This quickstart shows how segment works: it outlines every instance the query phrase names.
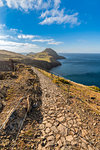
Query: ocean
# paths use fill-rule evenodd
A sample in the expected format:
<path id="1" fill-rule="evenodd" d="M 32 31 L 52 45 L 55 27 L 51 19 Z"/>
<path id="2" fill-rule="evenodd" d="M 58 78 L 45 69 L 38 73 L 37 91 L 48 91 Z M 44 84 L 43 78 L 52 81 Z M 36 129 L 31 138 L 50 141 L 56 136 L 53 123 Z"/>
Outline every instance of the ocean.
<path id="1" fill-rule="evenodd" d="M 64 78 L 72 80 L 72 81 L 86 85 L 90 85 L 88 86 L 94 85 L 100 87 L 100 54 L 83 54 L 65 53 L 61 53 L 59 54 L 63 56 L 67 58 L 66 59 L 60 60 L 58 61 L 60 61 L 62 65 L 54 68 L 50 70 L 52 71 L 50 72 L 54 72 L 55 74 L 59 74 L 59 75 L 64 77 Z"/>

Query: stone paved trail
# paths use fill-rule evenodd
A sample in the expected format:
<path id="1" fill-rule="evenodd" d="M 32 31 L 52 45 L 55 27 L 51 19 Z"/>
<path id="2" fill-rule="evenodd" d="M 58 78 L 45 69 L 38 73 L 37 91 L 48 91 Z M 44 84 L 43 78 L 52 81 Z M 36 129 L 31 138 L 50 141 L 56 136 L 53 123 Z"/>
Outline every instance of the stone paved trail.
<path id="1" fill-rule="evenodd" d="M 42 134 L 41 141 L 39 145 L 38 146 L 38 150 L 99 150 L 99 147 L 95 145 L 92 145 L 92 143 L 88 136 L 88 134 L 87 129 L 83 129 L 83 126 L 81 120 L 78 115 L 74 112 L 73 111 L 70 106 L 67 105 L 67 100 L 62 93 L 62 91 L 54 84 L 53 84 L 51 80 L 36 69 L 34 67 L 33 69 L 40 79 L 41 87 L 43 93 L 42 94 L 42 105 L 43 117 L 43 121 L 39 126 L 39 130 L 41 130 Z"/>

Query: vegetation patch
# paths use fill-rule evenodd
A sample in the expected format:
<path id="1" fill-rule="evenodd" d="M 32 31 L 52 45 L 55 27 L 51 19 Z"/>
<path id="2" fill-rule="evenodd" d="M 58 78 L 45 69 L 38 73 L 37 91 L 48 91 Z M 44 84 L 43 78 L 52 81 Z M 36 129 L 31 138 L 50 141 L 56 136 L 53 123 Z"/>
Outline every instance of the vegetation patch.
<path id="1" fill-rule="evenodd" d="M 97 92 L 100 92 L 100 88 L 95 86 L 91 86 L 90 88 Z"/>
<path id="2" fill-rule="evenodd" d="M 70 82 L 63 78 L 59 77 L 58 80 L 59 81 L 63 83 L 64 84 L 72 84 Z"/>

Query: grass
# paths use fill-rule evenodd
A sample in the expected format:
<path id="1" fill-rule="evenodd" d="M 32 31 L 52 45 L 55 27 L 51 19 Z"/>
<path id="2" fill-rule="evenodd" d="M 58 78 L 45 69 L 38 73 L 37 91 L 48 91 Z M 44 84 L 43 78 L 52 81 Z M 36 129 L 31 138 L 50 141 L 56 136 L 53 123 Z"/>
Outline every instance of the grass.
<path id="1" fill-rule="evenodd" d="M 67 80 L 63 78 L 59 77 L 58 80 L 59 81 L 63 83 L 64 84 L 69 84 L 71 83 Z"/>
<path id="2" fill-rule="evenodd" d="M 90 88 L 97 92 L 100 92 L 100 88 L 95 86 L 91 86 Z"/>
<path id="3" fill-rule="evenodd" d="M 51 62 L 51 56 L 50 56 L 46 53 L 41 52 L 41 53 L 36 54 L 34 57 L 34 59 L 39 60 L 50 62 Z"/>
<path id="4" fill-rule="evenodd" d="M 16 59 L 20 60 L 26 58 L 26 57 L 20 54 L 19 54 L 12 52 L 4 50 L 0 50 L 0 61 L 6 61 L 10 59 L 12 59 L 16 60 Z"/>
<path id="5" fill-rule="evenodd" d="M 51 56 L 46 52 L 41 52 L 33 55 L 31 55 L 29 56 L 36 60 L 38 60 L 50 62 L 55 61 L 52 56 Z"/>

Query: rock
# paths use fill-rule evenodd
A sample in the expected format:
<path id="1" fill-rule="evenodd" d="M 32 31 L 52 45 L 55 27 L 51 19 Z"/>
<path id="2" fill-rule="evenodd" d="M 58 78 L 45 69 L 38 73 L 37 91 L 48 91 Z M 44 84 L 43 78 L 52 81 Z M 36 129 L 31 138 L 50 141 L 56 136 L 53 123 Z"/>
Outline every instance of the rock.
<path id="1" fill-rule="evenodd" d="M 44 124 L 40 124 L 39 128 L 42 130 L 44 129 L 45 125 Z"/>
<path id="2" fill-rule="evenodd" d="M 55 122 L 54 125 L 56 127 L 60 124 L 57 122 Z"/>
<path id="3" fill-rule="evenodd" d="M 47 136 L 47 141 L 54 141 L 54 136 L 49 136 L 48 138 Z"/>
<path id="4" fill-rule="evenodd" d="M 60 150 L 65 150 L 65 147 L 61 147 Z"/>
<path id="5" fill-rule="evenodd" d="M 54 133 L 57 133 L 58 131 L 56 127 L 54 126 L 52 126 L 51 129 Z"/>
<path id="6" fill-rule="evenodd" d="M 69 125 L 72 125 L 75 126 L 75 124 L 73 125 L 73 120 L 70 120 L 68 122 Z M 77 126 L 77 125 L 76 126 Z"/>
<path id="7" fill-rule="evenodd" d="M 60 139 L 57 143 L 59 146 L 60 147 L 62 147 L 62 143 Z"/>
<path id="8" fill-rule="evenodd" d="M 93 149 L 89 144 L 88 146 L 88 150 L 93 150 Z"/>
<path id="9" fill-rule="evenodd" d="M 45 132 L 48 133 L 50 132 L 50 128 L 47 128 Z"/>
<path id="10" fill-rule="evenodd" d="M 65 132 L 65 127 L 64 126 L 60 124 L 57 128 L 60 132 L 62 134 L 66 133 Z"/>
<path id="11" fill-rule="evenodd" d="M 57 119 L 59 122 L 63 122 L 65 118 L 66 117 L 59 117 L 61 118 L 57 118 Z"/>
<path id="12" fill-rule="evenodd" d="M 73 138 L 72 135 L 70 135 L 66 137 L 66 140 L 70 142 L 74 139 Z"/>
<path id="13" fill-rule="evenodd" d="M 68 133 L 68 130 L 69 129 L 65 128 L 65 137 Z"/>
<path id="14" fill-rule="evenodd" d="M 84 137 L 87 133 L 87 131 L 86 130 L 82 130 L 82 136 Z"/>
<path id="15" fill-rule="evenodd" d="M 77 141 L 71 141 L 71 145 L 75 146 L 79 145 L 77 143 Z"/>
<path id="16" fill-rule="evenodd" d="M 66 143 L 66 141 L 64 137 L 61 137 L 61 141 L 64 146 Z"/>
<path id="17" fill-rule="evenodd" d="M 58 141 L 60 137 L 60 135 L 58 134 L 56 134 L 56 140 Z"/>
<path id="18" fill-rule="evenodd" d="M 86 143 L 82 142 L 82 144 L 81 144 L 84 149 L 87 149 L 87 147 Z"/>
<path id="19" fill-rule="evenodd" d="M 54 141 L 48 141 L 47 145 L 46 146 L 46 147 L 53 146 L 54 146 L 55 142 L 54 144 Z"/>
<path id="20" fill-rule="evenodd" d="M 46 127 L 50 128 L 52 125 L 52 124 L 47 122 L 46 125 Z"/>
<path id="21" fill-rule="evenodd" d="M 38 146 L 38 150 L 42 150 L 42 147 L 40 143 Z M 33 147 L 32 146 L 32 148 L 33 148 Z"/>

